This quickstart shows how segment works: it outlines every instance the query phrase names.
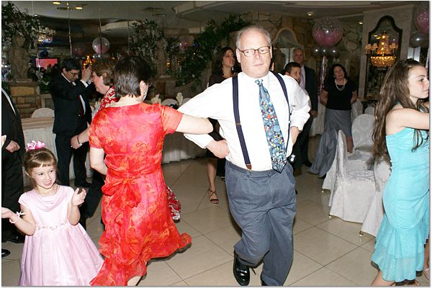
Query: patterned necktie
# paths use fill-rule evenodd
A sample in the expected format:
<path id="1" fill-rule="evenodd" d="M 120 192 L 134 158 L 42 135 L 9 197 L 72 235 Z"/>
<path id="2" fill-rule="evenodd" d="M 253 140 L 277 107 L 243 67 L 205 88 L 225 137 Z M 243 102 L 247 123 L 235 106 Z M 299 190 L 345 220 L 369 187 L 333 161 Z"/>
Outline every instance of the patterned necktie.
<path id="1" fill-rule="evenodd" d="M 266 88 L 262 84 L 262 80 L 256 80 L 255 82 L 259 87 L 259 99 L 262 116 L 268 144 L 272 162 L 272 166 L 275 171 L 281 172 L 287 162 L 286 151 L 284 145 L 284 141 L 281 129 L 269 94 Z"/>

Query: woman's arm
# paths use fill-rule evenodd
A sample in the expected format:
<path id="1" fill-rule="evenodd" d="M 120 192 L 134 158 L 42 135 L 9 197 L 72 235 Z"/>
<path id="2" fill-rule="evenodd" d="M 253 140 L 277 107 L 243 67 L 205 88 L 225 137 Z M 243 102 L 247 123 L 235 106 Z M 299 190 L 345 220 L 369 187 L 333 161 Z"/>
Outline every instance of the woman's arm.
<path id="1" fill-rule="evenodd" d="M 429 120 L 429 113 L 420 112 L 414 109 L 408 108 L 397 108 L 392 110 L 387 114 L 386 121 L 386 134 L 389 135 L 396 133 L 407 127 L 416 129 L 429 130 L 430 125 Z"/>
<path id="2" fill-rule="evenodd" d="M 213 129 L 213 127 L 208 119 L 204 118 L 200 118 L 188 115 L 183 114 L 183 116 L 175 132 L 179 132 L 193 134 L 205 134 L 210 133 Z"/>
<path id="3" fill-rule="evenodd" d="M 68 218 L 69 222 L 73 225 L 77 225 L 79 221 L 80 217 L 79 205 L 80 205 L 85 202 L 84 201 L 86 196 L 86 191 L 82 188 L 80 193 L 78 187 L 75 191 L 68 208 Z"/>
<path id="4" fill-rule="evenodd" d="M 32 215 L 31 211 L 25 207 L 26 206 L 21 205 L 22 216 L 21 217 L 16 214 L 9 209 L 4 207 L 2 207 L 2 218 L 8 218 L 11 223 L 13 224 L 21 231 L 25 234 L 30 236 L 33 235 L 36 229 L 36 224 Z"/>
<path id="5" fill-rule="evenodd" d="M 107 173 L 107 167 L 104 160 L 104 150 L 100 148 L 98 148 L 90 147 L 90 163 L 91 167 L 99 172 L 104 175 L 108 174 Z"/>
<path id="6" fill-rule="evenodd" d="M 321 93 L 320 94 L 320 103 L 325 106 L 326 106 L 328 99 L 328 93 L 327 91 L 323 89 Z"/>
<path id="7" fill-rule="evenodd" d="M 81 147 L 83 143 L 85 143 L 89 141 L 89 128 L 87 128 L 87 129 L 80 133 L 81 134 L 76 135 L 71 138 L 71 144 L 72 148 L 77 149 Z"/>
<path id="8" fill-rule="evenodd" d="M 350 104 L 351 104 L 355 103 L 358 97 L 357 91 L 353 91 L 352 94 L 351 101 L 350 99 Z"/>

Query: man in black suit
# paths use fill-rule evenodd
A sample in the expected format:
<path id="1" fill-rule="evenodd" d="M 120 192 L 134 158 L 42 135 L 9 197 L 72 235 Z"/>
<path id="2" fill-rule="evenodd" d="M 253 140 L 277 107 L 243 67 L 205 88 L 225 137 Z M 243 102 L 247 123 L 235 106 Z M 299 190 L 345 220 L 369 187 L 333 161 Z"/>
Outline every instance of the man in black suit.
<path id="1" fill-rule="evenodd" d="M 25 151 L 24 137 L 22 128 L 21 119 L 18 109 L 15 106 L 10 97 L 2 87 L 2 135 L 6 135 L 6 139 L 2 146 L 2 207 L 8 208 L 12 211 L 16 212 L 20 212 L 20 206 L 18 200 L 23 192 L 23 182 L 22 157 Z M 16 243 L 22 243 L 24 240 L 24 236 L 19 234 L 15 226 L 8 222 L 5 218 L 2 222 L 2 242 L 10 241 Z M 10 251 L 2 248 L 2 257 L 9 255 Z"/>
<path id="2" fill-rule="evenodd" d="M 78 187 L 82 187 L 86 188 L 90 187 L 90 183 L 86 182 L 86 169 L 85 165 L 86 157 L 89 147 L 88 143 L 83 143 L 81 147 L 77 149 L 71 148 L 71 138 L 85 130 L 92 119 L 91 110 L 88 99 L 95 90 L 94 84 L 90 82 L 91 76 L 91 68 L 87 67 L 81 68 L 80 64 L 74 59 L 65 59 L 62 64 L 61 70 L 61 74 L 51 80 L 49 84 L 49 88 L 54 104 L 55 115 L 53 131 L 56 135 L 55 143 L 57 152 L 58 162 L 59 181 L 63 185 L 69 185 L 69 167 L 72 154 L 74 157 L 73 164 L 75 176 L 74 186 Z M 81 69 L 82 75 L 81 80 L 77 80 Z"/>
<path id="3" fill-rule="evenodd" d="M 318 94 L 316 82 L 315 71 L 312 69 L 304 65 L 305 58 L 304 57 L 304 51 L 300 48 L 296 48 L 293 52 L 293 60 L 301 65 L 301 77 L 300 86 L 308 92 L 310 98 L 311 104 L 311 109 L 309 112 L 311 116 L 304 126 L 302 131 L 298 137 L 296 145 L 300 146 L 302 162 L 305 166 L 310 167 L 313 165 L 309 160 L 308 155 L 308 150 L 309 132 L 314 118 L 317 117 L 318 111 Z"/>

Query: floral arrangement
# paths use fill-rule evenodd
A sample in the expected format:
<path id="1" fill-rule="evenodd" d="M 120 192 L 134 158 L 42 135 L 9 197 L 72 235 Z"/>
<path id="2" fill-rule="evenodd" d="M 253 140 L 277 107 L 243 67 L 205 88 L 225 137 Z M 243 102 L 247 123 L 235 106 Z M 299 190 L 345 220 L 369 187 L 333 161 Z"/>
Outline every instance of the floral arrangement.
<path id="1" fill-rule="evenodd" d="M 32 140 L 31 142 L 27 143 L 27 146 L 26 151 L 35 150 L 40 149 L 45 147 L 45 146 L 44 142 L 40 141 L 38 141 Z"/>
<path id="2" fill-rule="evenodd" d="M 39 32 L 41 29 L 41 25 L 39 19 L 35 16 L 31 16 L 24 12 L 21 12 L 12 2 L 7 2 L 7 4 L 2 5 L 2 38 L 3 46 L 9 48 L 15 35 L 19 35 L 23 36 L 26 40 L 25 47 L 29 47 L 34 45 L 38 38 Z"/>

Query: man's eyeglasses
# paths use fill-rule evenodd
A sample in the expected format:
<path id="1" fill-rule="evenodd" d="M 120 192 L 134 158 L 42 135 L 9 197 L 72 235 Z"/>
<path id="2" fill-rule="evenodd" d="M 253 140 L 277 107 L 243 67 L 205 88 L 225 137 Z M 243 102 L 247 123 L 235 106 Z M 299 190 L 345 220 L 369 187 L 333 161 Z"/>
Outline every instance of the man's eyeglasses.
<path id="1" fill-rule="evenodd" d="M 255 53 L 256 51 L 260 54 L 264 54 L 269 53 L 270 49 L 271 46 L 265 46 L 255 49 L 247 49 L 243 50 L 237 49 L 241 52 L 247 57 L 251 57 L 256 54 Z"/>

